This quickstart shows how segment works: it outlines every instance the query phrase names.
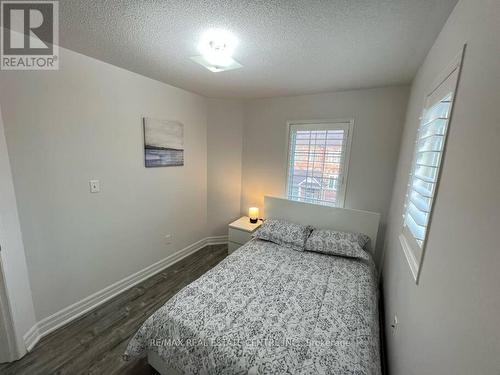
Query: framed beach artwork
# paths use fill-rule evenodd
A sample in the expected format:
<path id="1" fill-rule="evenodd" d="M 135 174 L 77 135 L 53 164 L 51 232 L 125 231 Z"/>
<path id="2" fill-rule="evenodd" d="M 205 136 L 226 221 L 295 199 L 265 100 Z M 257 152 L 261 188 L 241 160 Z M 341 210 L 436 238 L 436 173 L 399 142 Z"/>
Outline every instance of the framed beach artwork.
<path id="1" fill-rule="evenodd" d="M 176 121 L 164 120 L 160 120 L 143 117 L 144 135 L 145 165 L 147 168 L 154 167 L 180 166 L 184 166 L 184 151 L 183 124 Z"/>

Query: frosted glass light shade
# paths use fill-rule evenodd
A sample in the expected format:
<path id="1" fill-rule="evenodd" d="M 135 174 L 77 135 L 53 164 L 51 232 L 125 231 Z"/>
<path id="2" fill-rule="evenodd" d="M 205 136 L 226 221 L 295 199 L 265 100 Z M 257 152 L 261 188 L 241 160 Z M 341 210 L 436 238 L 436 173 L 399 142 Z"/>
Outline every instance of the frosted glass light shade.
<path id="1" fill-rule="evenodd" d="M 251 224 L 252 223 L 257 223 L 259 216 L 259 208 L 257 207 L 250 207 L 248 216 L 249 216 Z"/>

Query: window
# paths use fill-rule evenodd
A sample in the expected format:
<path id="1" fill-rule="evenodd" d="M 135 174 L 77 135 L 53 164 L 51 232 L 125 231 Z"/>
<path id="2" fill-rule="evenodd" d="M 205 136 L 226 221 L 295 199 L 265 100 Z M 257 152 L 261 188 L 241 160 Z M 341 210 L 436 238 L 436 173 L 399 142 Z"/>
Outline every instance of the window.
<path id="1" fill-rule="evenodd" d="M 419 273 L 427 238 L 429 232 L 433 206 L 436 196 L 449 125 L 460 68 L 461 54 L 437 83 L 426 99 L 417 135 L 413 160 L 407 190 L 404 209 L 402 230 L 400 240 L 414 278 L 418 282 Z"/>
<path id="2" fill-rule="evenodd" d="M 288 160 L 287 191 L 288 199 L 305 202 L 333 206 L 343 206 L 347 179 L 348 164 L 353 122 L 349 121 L 318 121 L 312 122 L 289 123 L 289 149 Z"/>

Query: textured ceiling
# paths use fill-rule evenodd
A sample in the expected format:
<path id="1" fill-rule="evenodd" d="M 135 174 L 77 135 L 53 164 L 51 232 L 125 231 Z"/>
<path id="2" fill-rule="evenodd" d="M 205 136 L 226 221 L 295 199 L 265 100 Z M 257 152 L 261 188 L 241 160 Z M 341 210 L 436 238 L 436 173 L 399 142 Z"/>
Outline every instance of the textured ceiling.
<path id="1" fill-rule="evenodd" d="M 457 0 L 270 0 L 266 1 L 234 0 L 146 0 L 102 0 L 98 1 L 62 0 L 60 4 L 60 38 L 62 46 L 161 81 L 211 97 L 242 97 L 246 98 L 301 94 L 347 89 L 372 87 L 410 82 L 451 11 Z M 189 57 L 198 54 L 197 46 L 201 33 L 210 28 L 224 28 L 234 33 L 240 42 L 234 56 L 244 67 L 238 70 L 216 73 L 212 73 L 191 61 Z"/>

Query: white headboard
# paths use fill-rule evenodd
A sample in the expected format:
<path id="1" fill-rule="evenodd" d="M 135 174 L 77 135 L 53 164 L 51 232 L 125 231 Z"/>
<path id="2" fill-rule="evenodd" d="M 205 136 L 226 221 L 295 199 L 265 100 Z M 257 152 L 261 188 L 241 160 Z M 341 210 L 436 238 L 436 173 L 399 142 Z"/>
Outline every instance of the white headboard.
<path id="1" fill-rule="evenodd" d="M 318 205 L 288 200 L 287 199 L 265 196 L 264 201 L 264 210 L 266 218 L 282 218 L 298 224 L 309 225 L 321 229 L 331 229 L 340 231 L 364 233 L 369 236 L 371 240 L 369 250 L 373 252 L 376 246 L 380 217 L 379 213 Z"/>

